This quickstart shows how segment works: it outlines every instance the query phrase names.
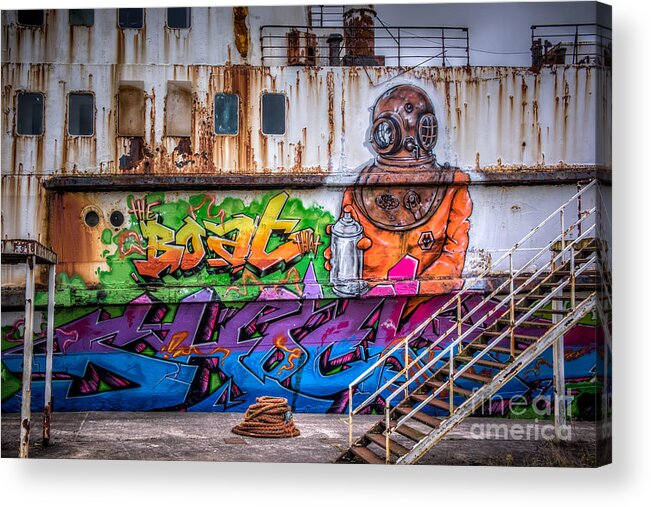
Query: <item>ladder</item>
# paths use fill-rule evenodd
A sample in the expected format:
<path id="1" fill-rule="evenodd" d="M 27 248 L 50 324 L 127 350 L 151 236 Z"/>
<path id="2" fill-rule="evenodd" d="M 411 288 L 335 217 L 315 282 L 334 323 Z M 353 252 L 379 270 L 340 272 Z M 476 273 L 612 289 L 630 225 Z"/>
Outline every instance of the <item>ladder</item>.
<path id="1" fill-rule="evenodd" d="M 456 293 L 414 330 L 381 353 L 371 365 L 348 386 L 349 447 L 336 461 L 346 463 L 397 464 L 414 464 L 460 423 L 478 409 L 551 345 L 562 354 L 563 336 L 587 315 L 598 313 L 597 288 L 603 281 L 602 266 L 598 256 L 605 248 L 598 237 L 597 207 L 582 209 L 582 198 L 597 186 L 596 180 L 591 180 L 476 277 L 467 280 L 464 288 Z M 378 368 L 384 368 L 390 357 L 399 359 L 403 367 L 359 403 L 359 385 Z M 359 438 L 353 437 L 353 417 L 372 405 L 382 395 L 386 395 L 383 417 Z M 439 315 L 456 311 L 456 323 L 425 346 L 417 339 Z M 469 311 L 463 307 L 464 299 L 478 291 L 474 287 L 487 287 L 490 292 Z M 555 229 L 560 222 L 560 233 L 554 236 Z"/>

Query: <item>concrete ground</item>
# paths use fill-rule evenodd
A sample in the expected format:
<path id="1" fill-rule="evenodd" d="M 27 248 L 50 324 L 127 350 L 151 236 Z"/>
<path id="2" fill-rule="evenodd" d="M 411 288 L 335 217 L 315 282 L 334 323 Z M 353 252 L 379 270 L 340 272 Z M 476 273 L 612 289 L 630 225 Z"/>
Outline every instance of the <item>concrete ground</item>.
<path id="1" fill-rule="evenodd" d="M 342 415 L 320 414 L 295 414 L 295 423 L 302 433 L 299 437 L 286 439 L 259 439 L 239 436 L 231 432 L 231 428 L 243 420 L 242 413 L 197 413 L 165 412 L 146 413 L 110 412 L 85 412 L 81 413 L 57 413 L 53 414 L 52 433 L 53 445 L 43 448 L 41 439 L 42 419 L 40 413 L 33 416 L 30 458 L 71 459 L 166 460 L 308 463 L 331 463 L 347 448 L 348 434 L 347 416 Z M 571 428 L 571 440 L 557 444 L 541 437 L 549 435 L 552 422 L 472 417 L 461 424 L 421 460 L 420 464 L 457 465 L 572 466 L 596 466 L 596 441 L 595 424 L 590 422 L 573 422 Z M 18 453 L 20 415 L 2 413 L 1 453 L 3 458 L 16 457 Z M 378 420 L 378 416 L 355 416 L 353 433 L 358 437 Z"/>

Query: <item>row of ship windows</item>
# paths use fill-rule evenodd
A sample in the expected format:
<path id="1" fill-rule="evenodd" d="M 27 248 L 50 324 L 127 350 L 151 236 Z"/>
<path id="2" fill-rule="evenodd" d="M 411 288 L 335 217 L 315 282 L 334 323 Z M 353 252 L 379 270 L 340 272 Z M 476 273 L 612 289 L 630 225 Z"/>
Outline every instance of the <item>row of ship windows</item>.
<path id="1" fill-rule="evenodd" d="M 131 85 L 121 88 L 118 94 L 118 136 L 141 137 L 145 134 L 144 112 L 144 94 Z M 22 91 L 17 93 L 15 131 L 18 136 L 41 136 L 44 132 L 45 96 L 41 93 Z M 192 96 L 179 90 L 179 85 L 168 86 L 168 94 L 166 98 L 166 136 L 190 137 L 192 128 Z M 93 136 L 95 132 L 95 95 L 90 92 L 72 92 L 68 94 L 67 115 L 67 133 L 71 136 Z M 214 97 L 213 107 L 214 133 L 218 135 L 234 136 L 239 134 L 239 95 L 230 93 L 217 93 Z M 266 135 L 284 135 L 286 128 L 286 96 L 281 93 L 263 93 L 261 99 L 262 133 Z M 184 85 L 180 90 L 187 89 Z"/>
<path id="2" fill-rule="evenodd" d="M 118 13 L 117 19 L 118 27 L 124 29 L 142 29 L 144 26 L 144 9 L 140 8 L 124 8 L 117 9 Z M 167 8 L 166 27 L 174 29 L 186 29 L 191 27 L 191 8 Z M 30 27 L 42 27 L 45 23 L 45 10 L 21 10 L 17 12 L 17 22 L 19 26 Z M 94 9 L 69 9 L 69 26 L 94 26 Z"/>

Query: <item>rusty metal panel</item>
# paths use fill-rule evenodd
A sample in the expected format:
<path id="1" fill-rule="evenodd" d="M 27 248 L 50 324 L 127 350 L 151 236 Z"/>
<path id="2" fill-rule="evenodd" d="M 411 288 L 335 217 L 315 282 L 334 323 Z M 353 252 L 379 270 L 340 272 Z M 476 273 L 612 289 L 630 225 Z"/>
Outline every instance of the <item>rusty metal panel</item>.
<path id="1" fill-rule="evenodd" d="M 2 136 L 2 169 L 4 174 L 124 174 L 194 175 L 205 174 L 311 174 L 327 176 L 327 182 L 344 182 L 371 154 L 368 148 L 368 111 L 378 97 L 396 83 L 410 83 L 424 90 L 432 98 L 439 127 L 439 140 L 435 148 L 436 157 L 475 174 L 477 178 L 499 177 L 524 170 L 539 171 L 583 171 L 606 163 L 610 136 L 608 101 L 596 101 L 594 97 L 610 95 L 610 70 L 581 66 L 545 68 L 536 74 L 520 68 L 487 67 L 415 69 L 408 73 L 388 67 L 356 68 L 277 67 L 178 65 L 91 65 L 3 64 L 2 69 L 4 103 L 13 105 L 16 91 L 27 88 L 45 94 L 45 128 L 42 136 Z M 166 137 L 165 99 L 168 81 L 191 81 L 193 89 L 192 116 L 189 143 L 179 144 L 179 139 Z M 97 118 L 94 137 L 67 137 L 65 130 L 66 92 L 73 90 L 95 90 Z M 139 81 L 138 129 L 124 133 L 142 137 L 137 147 L 128 138 L 118 136 L 117 101 L 122 82 Z M 287 94 L 287 132 L 281 136 L 266 136 L 261 132 L 260 97 L 266 92 Z M 237 93 L 240 104 L 239 133 L 235 136 L 214 135 L 213 100 L 216 93 Z M 3 110 L 3 130 L 11 131 L 15 122 L 15 107 Z M 596 134 L 582 125 L 597 124 L 601 125 Z M 119 164 L 125 154 L 133 163 Z"/>
<path id="2" fill-rule="evenodd" d="M 167 136 L 190 137 L 192 129 L 192 83 L 189 81 L 168 81 L 165 112 L 165 131 Z"/>
<path id="3" fill-rule="evenodd" d="M 118 90 L 118 135 L 130 137 L 141 137 L 145 135 L 145 104 L 144 81 L 121 81 Z"/>

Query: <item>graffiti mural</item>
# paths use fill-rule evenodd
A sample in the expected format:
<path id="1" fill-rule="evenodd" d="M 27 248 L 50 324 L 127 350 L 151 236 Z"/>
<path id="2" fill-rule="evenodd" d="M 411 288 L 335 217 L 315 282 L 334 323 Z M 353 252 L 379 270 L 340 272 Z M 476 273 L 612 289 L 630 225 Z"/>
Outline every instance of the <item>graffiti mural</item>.
<path id="1" fill-rule="evenodd" d="M 260 395 L 287 397 L 293 411 L 342 413 L 348 407 L 348 386 L 386 349 L 418 327 L 461 288 L 473 206 L 465 172 L 437 160 L 433 152 L 438 138 L 438 123 L 432 101 L 422 89 L 402 84 L 383 93 L 373 106 L 370 145 L 376 156 L 360 168 L 355 184 L 345 189 L 243 191 L 200 193 L 169 191 L 134 195 L 59 193 L 52 200 L 52 215 L 62 218 L 50 222 L 53 247 L 59 254 L 53 388 L 55 410 L 125 410 L 242 411 Z M 2 408 L 12 412 L 20 408 L 23 330 L 19 313 L 2 313 Z M 596 373 L 595 323 L 585 321 L 566 336 L 566 376 L 578 384 L 591 382 Z M 500 391 L 502 396 L 545 392 L 552 384 L 549 352 Z M 393 356 L 356 387 L 353 396 L 364 399 L 403 368 L 404 354 Z M 424 327 L 412 345 L 415 354 L 458 323 L 455 308 Z M 33 404 L 36 410 L 42 404 L 45 363 L 44 323 L 35 335 Z M 483 299 L 482 291 L 469 292 L 462 305 L 465 314 Z M 368 410 L 382 410 L 388 392 L 382 392 Z M 467 330 L 473 323 L 471 318 L 461 326 Z"/>
<path id="2" fill-rule="evenodd" d="M 89 311 L 82 309 L 60 311 L 55 334 L 53 391 L 56 410 L 148 410 L 241 411 L 262 394 L 287 397 L 295 411 L 324 412 L 343 412 L 347 406 L 347 386 L 385 349 L 416 328 L 448 299 L 444 296 L 428 298 L 383 297 L 324 299 L 311 262 L 301 284 L 309 289 L 300 293 L 264 289 L 255 301 L 235 305 L 219 298 L 215 290 L 208 288 L 200 289 L 177 304 L 165 304 L 146 292 L 123 307 L 102 307 Z M 18 410 L 20 403 L 20 385 L 11 380 L 20 378 L 22 355 L 21 323 L 17 321 L 2 326 L 3 410 Z M 594 326 L 584 325 L 574 329 L 567 338 L 567 376 L 578 381 L 592 378 L 595 361 Z M 550 358 L 538 362 L 502 390 L 503 395 L 538 392 L 551 382 Z M 360 385 L 354 396 L 366 397 L 402 367 L 403 356 L 396 354 Z M 45 360 L 45 331 L 35 334 L 34 385 L 33 400 L 35 411 L 41 404 Z M 413 347 L 420 350 L 456 323 L 456 311 L 443 314 L 424 329 Z M 410 270 L 412 280 L 418 269 L 417 261 L 392 269 L 399 283 Z M 482 299 L 477 292 L 464 300 L 463 312 L 467 313 Z M 383 405 L 384 392 L 368 410 L 379 410 Z"/>
<path id="3" fill-rule="evenodd" d="M 312 263 L 316 280 L 328 279 L 321 259 L 330 239 L 325 231 L 333 221 L 332 214 L 312 198 L 308 203 L 282 190 L 248 195 L 242 192 L 228 195 L 161 192 L 136 195 L 120 195 L 117 199 L 106 195 L 64 194 L 53 206 L 63 220 L 52 224 L 53 247 L 59 252 L 58 305 L 126 304 L 146 291 L 157 291 L 159 299 L 176 303 L 199 287 L 211 287 L 223 299 L 250 301 L 257 297 L 263 287 L 286 287 L 295 289 Z M 112 210 L 111 221 L 116 214 L 124 219 L 118 227 L 102 217 L 95 226 L 88 226 L 82 219 L 89 213 L 101 214 L 101 208 Z M 326 285 L 325 292 L 333 295 Z"/>
<path id="4" fill-rule="evenodd" d="M 431 100 L 423 90 L 411 85 L 400 85 L 389 90 L 378 99 L 373 109 L 370 143 L 378 157 L 361 169 L 356 185 L 344 193 L 340 220 L 332 229 L 332 245 L 326 252 L 326 269 L 330 269 L 335 292 L 344 295 L 359 295 L 368 290 L 370 284 L 356 282 L 361 278 L 367 282 L 386 278 L 388 269 L 406 256 L 415 258 L 419 265 L 417 276 L 420 281 L 420 292 L 430 294 L 444 294 L 463 286 L 461 275 L 465 260 L 472 208 L 467 175 L 447 163 L 439 164 L 433 152 L 438 136 L 438 124 Z"/>
<path id="5" fill-rule="evenodd" d="M 191 216 L 184 217 L 182 226 L 176 230 L 164 225 L 160 216 L 152 211 L 156 203 L 134 203 L 129 210 L 138 218 L 138 227 L 146 244 L 138 253 L 146 252 L 146 259 L 133 261 L 136 270 L 141 277 L 157 279 L 164 273 L 189 272 L 203 264 L 218 270 L 228 270 L 233 277 L 241 276 L 246 267 L 261 276 L 277 270 L 285 270 L 309 252 L 316 256 L 320 243 L 312 228 L 295 230 L 299 219 L 281 219 L 280 215 L 288 199 L 287 193 L 283 192 L 270 199 L 261 215 L 254 217 L 239 213 L 225 220 L 223 208 L 213 214 L 214 199 L 207 203 L 206 216 L 200 225 L 196 220 L 195 209 L 191 209 Z M 281 238 L 273 248 L 269 246 L 274 237 Z"/>

